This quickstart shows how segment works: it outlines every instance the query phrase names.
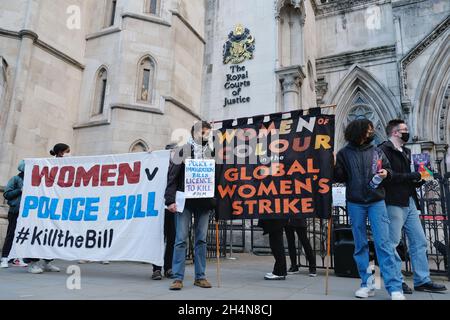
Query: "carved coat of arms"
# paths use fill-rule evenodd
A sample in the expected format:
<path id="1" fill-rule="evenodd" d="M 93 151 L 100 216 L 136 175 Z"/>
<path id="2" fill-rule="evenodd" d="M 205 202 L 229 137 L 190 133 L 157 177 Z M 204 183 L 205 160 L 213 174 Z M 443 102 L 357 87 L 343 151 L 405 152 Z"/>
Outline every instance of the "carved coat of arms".
<path id="1" fill-rule="evenodd" d="M 224 58 L 223 62 L 226 64 L 230 63 L 234 64 L 238 64 L 248 59 L 253 59 L 254 52 L 255 48 L 255 41 L 254 37 L 250 35 L 250 30 L 246 28 L 239 24 L 236 27 L 234 31 L 229 33 L 228 40 L 224 46 L 224 52 L 223 54 Z"/>

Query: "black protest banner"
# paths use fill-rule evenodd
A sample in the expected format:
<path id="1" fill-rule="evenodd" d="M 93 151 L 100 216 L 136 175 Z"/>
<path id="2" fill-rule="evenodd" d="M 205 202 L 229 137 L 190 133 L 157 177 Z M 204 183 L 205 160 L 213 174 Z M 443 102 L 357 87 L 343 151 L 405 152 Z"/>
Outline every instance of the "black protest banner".
<path id="1" fill-rule="evenodd" d="M 310 112 L 308 116 L 302 116 L 299 111 L 293 112 L 286 117 L 281 114 L 270 115 L 270 121 L 263 122 L 265 117 L 256 117 L 249 121 L 240 119 L 235 126 L 231 121 L 223 122 L 223 127 L 215 132 L 217 183 L 217 202 L 216 213 L 219 219 L 225 220 L 238 219 L 276 219 L 301 216 L 328 218 L 332 208 L 332 181 L 335 117 L 331 115 L 322 115 L 319 109 L 314 109 L 315 113 Z"/>

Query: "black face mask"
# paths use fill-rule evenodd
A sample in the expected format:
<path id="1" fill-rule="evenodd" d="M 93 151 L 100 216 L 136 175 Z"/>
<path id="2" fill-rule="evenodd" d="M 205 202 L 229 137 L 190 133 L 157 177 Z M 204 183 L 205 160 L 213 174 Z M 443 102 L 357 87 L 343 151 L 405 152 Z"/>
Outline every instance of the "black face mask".
<path id="1" fill-rule="evenodd" d="M 406 144 L 410 139 L 410 133 L 402 133 L 401 140 L 405 142 Z"/>
<path id="2" fill-rule="evenodd" d="M 202 146 L 206 146 L 209 142 L 208 140 L 202 140 Z"/>
<path id="3" fill-rule="evenodd" d="M 374 141 L 375 137 L 375 135 L 372 135 L 370 136 L 366 139 L 365 144 L 370 144 Z"/>

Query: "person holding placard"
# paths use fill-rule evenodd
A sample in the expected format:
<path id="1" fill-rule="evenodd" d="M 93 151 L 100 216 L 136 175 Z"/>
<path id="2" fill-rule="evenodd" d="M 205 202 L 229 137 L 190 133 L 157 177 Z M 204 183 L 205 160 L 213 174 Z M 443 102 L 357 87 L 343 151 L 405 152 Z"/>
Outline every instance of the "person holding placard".
<path id="1" fill-rule="evenodd" d="M 202 121 L 195 124 L 191 130 L 191 136 L 187 144 L 180 148 L 176 149 L 170 164 L 168 176 L 168 183 L 165 194 L 165 202 L 169 211 L 175 214 L 176 236 L 173 258 L 172 268 L 174 280 L 169 290 L 181 290 L 183 286 L 187 245 L 190 224 L 193 216 L 195 237 L 194 252 L 195 278 L 194 285 L 203 288 L 212 288 L 211 284 L 207 281 L 205 273 L 206 267 L 206 239 L 210 214 L 211 210 L 215 208 L 214 198 L 208 198 L 186 199 L 184 210 L 177 208 L 176 200 L 177 192 L 185 192 L 186 160 L 191 159 L 197 160 L 210 159 L 214 156 L 212 148 L 208 145 L 211 132 L 211 125 L 207 122 Z"/>

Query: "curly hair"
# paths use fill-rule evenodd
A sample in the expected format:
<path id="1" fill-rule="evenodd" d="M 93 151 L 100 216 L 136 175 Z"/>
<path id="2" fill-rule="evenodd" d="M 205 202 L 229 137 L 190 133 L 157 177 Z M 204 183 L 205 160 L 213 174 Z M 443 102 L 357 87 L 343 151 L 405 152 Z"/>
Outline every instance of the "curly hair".
<path id="1" fill-rule="evenodd" d="M 373 124 L 370 120 L 366 119 L 359 119 L 353 121 L 349 123 L 344 132 L 345 140 L 353 144 L 359 145 L 366 137 L 369 128 L 374 128 Z"/>

